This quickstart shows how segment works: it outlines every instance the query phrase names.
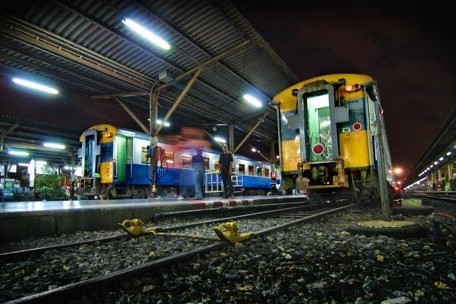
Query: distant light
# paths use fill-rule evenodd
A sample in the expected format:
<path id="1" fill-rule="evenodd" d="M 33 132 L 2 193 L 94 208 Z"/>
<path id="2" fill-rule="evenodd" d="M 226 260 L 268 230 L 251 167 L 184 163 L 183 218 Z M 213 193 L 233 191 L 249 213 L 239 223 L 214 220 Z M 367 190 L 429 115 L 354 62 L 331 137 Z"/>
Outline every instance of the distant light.
<path id="1" fill-rule="evenodd" d="M 399 167 L 394 167 L 393 170 L 393 174 L 398 175 L 402 174 L 403 172 L 403 168 Z"/>
<path id="2" fill-rule="evenodd" d="M 12 81 L 17 84 L 27 87 L 37 90 L 54 95 L 59 94 L 59 91 L 51 87 L 43 85 L 38 83 L 23 79 L 19 78 L 13 78 Z"/>
<path id="3" fill-rule="evenodd" d="M 222 143 L 226 143 L 226 139 L 221 137 L 215 136 L 214 139 L 216 142 L 224 144 Z"/>
<path id="4" fill-rule="evenodd" d="M 44 144 L 43 142 L 43 146 L 49 148 L 63 150 L 65 149 L 65 145 L 56 143 L 45 142 Z"/>
<path id="5" fill-rule="evenodd" d="M 163 122 L 161 119 L 157 119 L 156 122 L 157 125 L 162 125 L 162 123 L 164 127 L 170 127 L 170 123 L 168 121 L 164 122 L 164 125 Z M 148 121 L 150 121 L 150 118 L 148 118 Z"/>
<path id="6" fill-rule="evenodd" d="M 260 108 L 262 107 L 262 103 L 256 98 L 249 94 L 244 94 L 246 95 L 243 95 L 244 100 L 245 100 L 249 103 L 258 108 Z"/>
<path id="7" fill-rule="evenodd" d="M 10 150 L 7 152 L 11 155 L 18 156 L 22 156 L 24 157 L 29 156 L 29 153 L 25 151 L 11 150 Z"/>
<path id="8" fill-rule="evenodd" d="M 162 125 L 162 123 L 164 127 L 170 127 L 170 123 L 166 121 L 166 122 L 163 123 L 163 121 L 159 119 L 157 119 L 156 122 L 158 125 Z"/>
<path id="9" fill-rule="evenodd" d="M 168 51 L 171 47 L 171 45 L 163 39 L 154 33 L 150 31 L 141 25 L 132 20 L 128 18 L 126 18 L 122 20 L 122 22 L 134 31 L 156 45 Z"/>

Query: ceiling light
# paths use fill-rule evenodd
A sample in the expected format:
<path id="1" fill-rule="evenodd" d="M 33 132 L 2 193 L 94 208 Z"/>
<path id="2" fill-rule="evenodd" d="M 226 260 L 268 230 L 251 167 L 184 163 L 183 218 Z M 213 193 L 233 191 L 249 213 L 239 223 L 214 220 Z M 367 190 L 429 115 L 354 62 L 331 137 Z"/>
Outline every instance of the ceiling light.
<path id="1" fill-rule="evenodd" d="M 122 20 L 122 22 L 134 31 L 151 42 L 160 47 L 166 50 L 168 50 L 171 48 L 170 44 L 160 37 L 154 33 L 150 31 L 141 25 L 132 20 L 128 18 L 126 18 Z"/>
<path id="2" fill-rule="evenodd" d="M 59 91 L 54 88 L 47 86 L 31 81 L 25 79 L 17 78 L 13 78 L 12 81 L 17 84 L 30 88 L 47 93 L 55 95 L 59 93 Z"/>
<path id="3" fill-rule="evenodd" d="M 160 119 L 156 119 L 156 124 L 159 125 L 163 125 L 165 127 L 170 127 L 170 123 L 167 121 L 163 123 L 164 122 Z M 148 121 L 150 121 L 150 118 L 148 118 Z"/>
<path id="4" fill-rule="evenodd" d="M 245 100 L 249 103 L 258 108 L 261 108 L 262 106 L 262 105 L 261 101 L 249 94 L 244 94 L 246 95 L 243 95 L 244 100 Z"/>
<path id="5" fill-rule="evenodd" d="M 162 125 L 162 123 L 164 127 L 170 127 L 170 123 L 166 121 L 166 122 L 163 123 L 163 121 L 159 119 L 157 119 L 156 122 L 158 125 Z"/>
<path id="6" fill-rule="evenodd" d="M 65 145 L 56 143 L 45 142 L 47 143 L 43 143 L 43 146 L 49 148 L 63 150 L 65 149 Z"/>
<path id="7" fill-rule="evenodd" d="M 10 150 L 9 149 L 8 154 L 16 156 L 25 156 L 23 157 L 29 156 L 29 153 L 25 151 L 14 150 Z"/>
<path id="8" fill-rule="evenodd" d="M 214 135 L 214 140 L 219 143 L 226 143 L 226 139 L 221 137 L 215 136 Z"/>

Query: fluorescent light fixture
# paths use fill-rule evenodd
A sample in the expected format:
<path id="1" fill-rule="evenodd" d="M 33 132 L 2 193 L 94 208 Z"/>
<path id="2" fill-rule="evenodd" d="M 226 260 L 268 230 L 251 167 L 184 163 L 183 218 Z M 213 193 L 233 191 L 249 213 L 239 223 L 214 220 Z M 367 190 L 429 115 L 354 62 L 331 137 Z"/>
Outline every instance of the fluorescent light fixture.
<path id="1" fill-rule="evenodd" d="M 226 139 L 221 137 L 215 136 L 214 135 L 214 140 L 219 143 L 226 143 Z"/>
<path id="2" fill-rule="evenodd" d="M 11 150 L 10 150 L 7 152 L 11 155 L 18 156 L 22 156 L 24 157 L 29 156 L 29 153 L 25 151 Z"/>
<path id="3" fill-rule="evenodd" d="M 133 137 L 137 134 L 133 131 L 130 131 L 122 129 L 119 129 L 118 132 L 120 134 L 131 137 Z"/>
<path id="4" fill-rule="evenodd" d="M 44 144 L 43 142 L 43 146 L 49 148 L 61 150 L 64 150 L 65 149 L 65 145 L 56 143 L 45 142 Z"/>
<path id="5" fill-rule="evenodd" d="M 30 88 L 47 93 L 55 95 L 59 94 L 59 91 L 51 87 L 47 86 L 34 82 L 25 79 L 19 78 L 13 78 L 12 81 L 17 84 Z"/>
<path id="6" fill-rule="evenodd" d="M 262 106 L 262 105 L 261 101 L 249 94 L 244 94 L 246 95 L 243 95 L 244 100 L 245 100 L 249 103 L 258 108 L 261 108 Z"/>
<path id="7" fill-rule="evenodd" d="M 140 35 L 156 45 L 168 51 L 171 47 L 171 45 L 163 39 L 154 33 L 150 31 L 141 25 L 132 20 L 128 18 L 126 18 L 122 20 L 122 24 L 123 23 L 131 29 Z"/>

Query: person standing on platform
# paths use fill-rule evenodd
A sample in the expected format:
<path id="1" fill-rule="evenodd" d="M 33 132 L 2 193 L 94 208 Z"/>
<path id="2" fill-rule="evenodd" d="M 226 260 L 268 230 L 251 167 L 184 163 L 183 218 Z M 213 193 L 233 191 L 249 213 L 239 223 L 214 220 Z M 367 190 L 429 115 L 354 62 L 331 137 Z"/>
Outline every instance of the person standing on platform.
<path id="1" fill-rule="evenodd" d="M 194 190 L 195 188 L 195 199 L 202 199 L 203 197 L 203 191 L 202 191 L 204 183 L 204 176 L 205 172 L 204 159 L 202 154 L 203 150 L 203 148 L 202 147 L 198 147 L 195 154 L 192 157 L 192 167 L 194 171 L 195 181 Z"/>
<path id="2" fill-rule="evenodd" d="M 233 169 L 233 165 L 234 159 L 232 153 L 228 150 L 228 146 L 224 143 L 222 146 L 222 152 L 219 156 L 219 162 L 220 168 L 219 172 L 222 178 L 224 190 L 224 197 L 227 198 L 233 198 L 234 196 L 234 191 L 232 182 L 231 178 L 231 174 Z"/>

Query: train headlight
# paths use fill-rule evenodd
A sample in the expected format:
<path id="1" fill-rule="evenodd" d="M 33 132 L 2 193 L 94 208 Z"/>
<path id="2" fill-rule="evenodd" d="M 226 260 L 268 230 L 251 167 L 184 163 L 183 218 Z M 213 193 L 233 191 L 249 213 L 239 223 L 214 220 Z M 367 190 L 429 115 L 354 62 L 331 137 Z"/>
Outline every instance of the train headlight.
<path id="1" fill-rule="evenodd" d="M 354 92 L 358 91 L 362 88 L 360 84 L 347 84 L 344 89 L 345 89 L 346 92 Z"/>

